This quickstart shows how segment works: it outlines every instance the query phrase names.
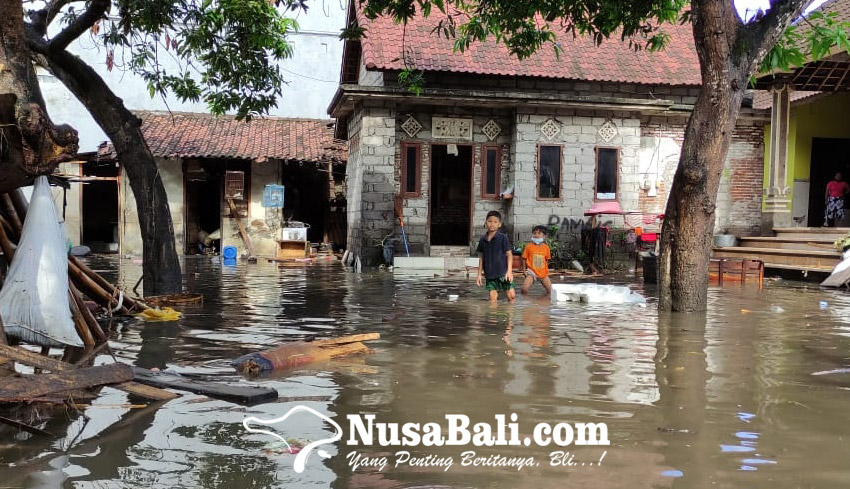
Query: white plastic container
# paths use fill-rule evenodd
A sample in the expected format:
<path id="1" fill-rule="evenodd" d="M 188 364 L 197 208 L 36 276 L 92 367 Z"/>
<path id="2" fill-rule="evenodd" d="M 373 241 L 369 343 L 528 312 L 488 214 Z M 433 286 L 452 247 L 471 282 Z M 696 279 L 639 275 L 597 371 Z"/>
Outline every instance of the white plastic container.
<path id="1" fill-rule="evenodd" d="M 295 228 L 281 228 L 281 241 L 307 241 L 307 227 L 299 227 Z"/>

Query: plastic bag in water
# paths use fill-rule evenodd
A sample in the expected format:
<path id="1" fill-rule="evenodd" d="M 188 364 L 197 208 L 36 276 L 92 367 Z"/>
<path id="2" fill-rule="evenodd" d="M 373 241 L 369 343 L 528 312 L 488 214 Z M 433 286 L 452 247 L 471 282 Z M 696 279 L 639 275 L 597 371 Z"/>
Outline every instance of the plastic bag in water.
<path id="1" fill-rule="evenodd" d="M 68 260 L 65 234 L 56 214 L 51 191 L 46 177 L 42 176 L 36 179 L 20 240 L 0 294 L 0 312 L 7 335 L 17 338 L 23 342 L 45 346 L 84 346 L 75 329 L 69 306 L 68 277 Z"/>

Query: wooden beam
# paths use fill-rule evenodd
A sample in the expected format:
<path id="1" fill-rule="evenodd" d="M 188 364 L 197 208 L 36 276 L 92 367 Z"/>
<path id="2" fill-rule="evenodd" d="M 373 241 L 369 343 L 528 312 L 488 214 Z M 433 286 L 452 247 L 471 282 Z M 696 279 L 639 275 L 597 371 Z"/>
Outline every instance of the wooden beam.
<path id="1" fill-rule="evenodd" d="M 0 388 L 0 398 L 38 397 L 50 393 L 118 383 L 134 379 L 132 368 L 124 364 L 116 363 L 112 364 L 79 369 L 67 370 L 50 374 L 24 375 L 20 377 L 12 377 L 5 379 L 3 384 Z"/>
<path id="2" fill-rule="evenodd" d="M 844 71 L 836 85 L 836 91 L 838 91 L 841 87 L 845 78 L 850 70 L 850 64 L 845 64 L 845 68 Z"/>
<path id="3" fill-rule="evenodd" d="M 0 364 L 5 359 L 12 360 L 33 367 L 39 368 L 53 372 L 58 372 L 75 369 L 74 365 L 47 356 L 43 356 L 22 348 L 0 345 Z M 111 387 L 152 400 L 169 400 L 178 396 L 171 392 L 153 387 L 146 386 L 130 381 L 110 386 Z"/>
<path id="4" fill-rule="evenodd" d="M 235 219 L 244 243 L 245 243 L 248 253 L 249 257 L 253 257 L 254 254 L 250 238 L 248 235 L 245 227 L 240 216 L 239 215 L 232 198 L 228 197 L 227 200 L 231 213 L 231 216 Z"/>

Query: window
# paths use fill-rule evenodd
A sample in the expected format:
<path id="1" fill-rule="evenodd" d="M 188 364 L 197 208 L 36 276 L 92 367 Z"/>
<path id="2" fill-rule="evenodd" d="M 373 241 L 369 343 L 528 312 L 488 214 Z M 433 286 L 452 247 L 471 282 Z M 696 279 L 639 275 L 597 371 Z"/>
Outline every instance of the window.
<path id="1" fill-rule="evenodd" d="M 560 199 L 561 181 L 561 146 L 539 146 L 538 151 L 538 199 Z"/>
<path id="2" fill-rule="evenodd" d="M 489 198 L 494 199 L 498 198 L 500 192 L 501 170 L 501 149 L 497 146 L 484 146 L 482 150 L 481 165 L 482 198 Z"/>
<path id="3" fill-rule="evenodd" d="M 415 144 L 407 143 L 402 145 L 401 154 L 402 159 L 401 170 L 401 192 L 403 197 L 420 197 L 421 172 L 420 157 L 420 144 Z"/>
<path id="4" fill-rule="evenodd" d="M 617 196 L 619 148 L 597 147 L 596 152 L 597 161 L 596 168 L 596 187 L 595 200 L 615 200 Z"/>

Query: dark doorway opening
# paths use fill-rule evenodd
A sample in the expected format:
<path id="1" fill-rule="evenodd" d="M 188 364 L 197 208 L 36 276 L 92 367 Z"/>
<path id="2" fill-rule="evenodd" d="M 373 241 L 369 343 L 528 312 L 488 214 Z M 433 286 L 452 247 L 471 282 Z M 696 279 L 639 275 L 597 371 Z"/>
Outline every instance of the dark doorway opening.
<path id="1" fill-rule="evenodd" d="M 850 176 L 850 139 L 813 138 L 810 168 L 808 227 L 820 227 L 824 226 L 825 208 L 825 193 L 827 183 L 832 180 L 836 172 L 841 172 L 846 182 Z M 849 198 L 845 202 L 845 209 L 850 202 Z"/>
<path id="2" fill-rule="evenodd" d="M 81 241 L 95 253 L 118 253 L 119 200 L 118 181 L 119 168 L 114 160 L 88 162 L 83 164 L 83 176 L 93 178 L 82 185 L 82 232 Z"/>
<path id="3" fill-rule="evenodd" d="M 288 220 L 305 223 L 310 226 L 307 232 L 307 239 L 313 243 L 325 241 L 326 220 L 329 212 L 331 177 L 330 173 L 324 169 L 328 165 L 311 162 L 293 162 L 282 162 L 281 181 L 285 188 L 284 198 L 283 217 Z"/>
<path id="4" fill-rule="evenodd" d="M 456 154 L 449 154 L 449 145 L 432 145 L 431 149 L 430 220 L 430 244 L 448 246 L 468 246 L 470 235 L 472 160 L 472 146 L 456 146 Z"/>
<path id="5" fill-rule="evenodd" d="M 185 163 L 184 173 L 185 177 L 186 239 L 186 254 L 200 254 L 206 247 L 215 252 L 220 251 L 220 240 L 204 239 L 217 232 L 220 237 L 222 209 L 222 198 L 224 165 L 215 161 L 190 160 Z"/>

